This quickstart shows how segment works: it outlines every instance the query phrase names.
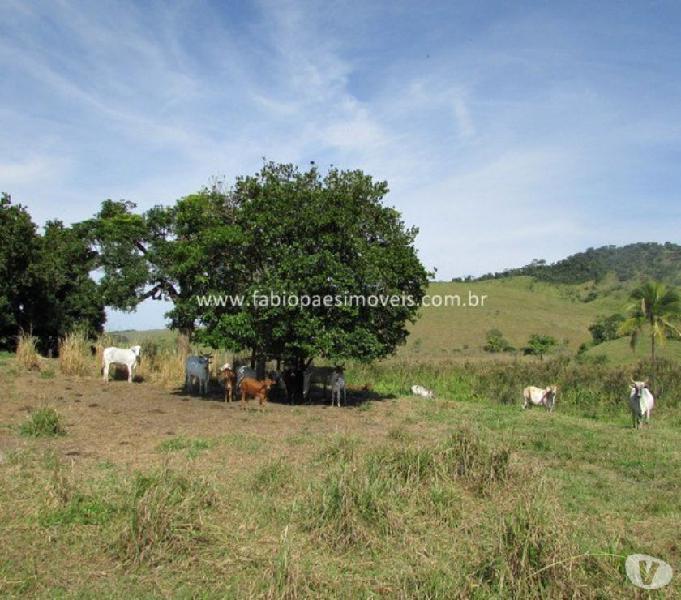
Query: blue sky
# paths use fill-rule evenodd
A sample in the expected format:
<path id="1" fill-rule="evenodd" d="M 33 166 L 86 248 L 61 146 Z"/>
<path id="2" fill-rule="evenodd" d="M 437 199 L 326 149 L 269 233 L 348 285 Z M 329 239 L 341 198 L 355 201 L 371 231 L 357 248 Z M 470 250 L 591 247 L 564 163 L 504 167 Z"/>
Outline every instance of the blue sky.
<path id="1" fill-rule="evenodd" d="M 0 1 L 0 127 L 0 188 L 28 207 L 38 223 L 54 217 L 70 222 L 91 216 L 104 198 L 130 199 L 143 208 L 172 201 L 202 187 L 213 175 L 227 179 L 258 170 L 263 157 L 276 161 L 362 169 L 391 184 L 387 202 L 401 210 L 407 223 L 421 228 L 417 243 L 422 261 L 442 279 L 518 266 L 536 258 L 555 260 L 590 246 L 641 241 L 679 241 L 681 221 L 681 5 L 677 2 L 167 2 Z M 148 302 L 134 315 L 110 314 L 109 328 L 162 326 L 162 306 Z"/>

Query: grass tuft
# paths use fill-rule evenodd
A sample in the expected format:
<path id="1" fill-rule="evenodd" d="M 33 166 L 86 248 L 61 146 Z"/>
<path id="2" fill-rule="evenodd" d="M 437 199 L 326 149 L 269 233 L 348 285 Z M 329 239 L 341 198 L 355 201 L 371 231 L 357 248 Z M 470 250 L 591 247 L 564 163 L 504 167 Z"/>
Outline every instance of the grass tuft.
<path id="1" fill-rule="evenodd" d="M 178 554 L 187 554 L 197 545 L 207 541 L 202 530 L 202 513 L 214 504 L 214 495 L 202 481 L 190 479 L 175 473 L 167 468 L 147 475 L 138 475 L 133 482 L 132 489 L 128 492 L 127 521 L 114 547 L 117 556 L 125 562 L 134 564 L 145 563 L 155 564 Z"/>
<path id="2" fill-rule="evenodd" d="M 65 435 L 66 431 L 61 422 L 61 418 L 55 409 L 46 407 L 39 408 L 32 412 L 28 420 L 20 426 L 20 435 L 27 437 L 52 437 Z"/>

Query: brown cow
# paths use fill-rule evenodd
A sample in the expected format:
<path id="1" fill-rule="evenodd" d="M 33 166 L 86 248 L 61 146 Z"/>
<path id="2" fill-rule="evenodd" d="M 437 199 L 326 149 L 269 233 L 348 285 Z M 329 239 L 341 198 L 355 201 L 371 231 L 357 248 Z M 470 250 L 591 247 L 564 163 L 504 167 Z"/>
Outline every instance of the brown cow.
<path id="1" fill-rule="evenodd" d="M 232 369 L 230 364 L 226 362 L 218 371 L 219 378 L 223 381 L 225 393 L 225 401 L 232 402 L 236 385 L 236 379 L 237 381 L 236 373 Z"/>
<path id="2" fill-rule="evenodd" d="M 275 383 L 272 379 L 267 379 L 260 381 L 249 377 L 247 377 L 242 380 L 240 385 L 241 393 L 241 404 L 243 409 L 246 405 L 246 397 L 252 397 L 259 400 L 260 407 L 263 407 L 267 402 L 267 395 L 269 390 Z"/>

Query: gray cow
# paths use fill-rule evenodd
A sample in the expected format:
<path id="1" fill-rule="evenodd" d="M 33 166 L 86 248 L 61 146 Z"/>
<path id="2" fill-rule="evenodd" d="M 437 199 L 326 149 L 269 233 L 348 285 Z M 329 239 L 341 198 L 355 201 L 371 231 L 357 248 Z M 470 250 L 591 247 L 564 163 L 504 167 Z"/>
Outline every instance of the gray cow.
<path id="1" fill-rule="evenodd" d="M 185 369 L 185 388 L 188 392 L 194 380 L 198 381 L 199 391 L 200 394 L 206 394 L 208 390 L 208 386 L 210 375 L 209 370 L 210 358 L 203 356 L 190 356 L 186 358 Z"/>
<path id="2" fill-rule="evenodd" d="M 341 405 L 341 396 L 342 394 L 344 403 L 346 403 L 346 386 L 344 374 L 341 369 L 336 369 L 331 376 L 331 407 L 336 402 L 339 408 Z"/>
<path id="3" fill-rule="evenodd" d="M 316 384 L 321 384 L 323 387 L 323 396 L 325 399 L 327 386 L 331 386 L 332 382 L 332 378 L 336 372 L 342 372 L 342 367 L 324 366 L 315 366 L 309 365 L 304 373 L 303 382 L 303 398 L 308 402 L 310 398 L 311 385 Z"/>

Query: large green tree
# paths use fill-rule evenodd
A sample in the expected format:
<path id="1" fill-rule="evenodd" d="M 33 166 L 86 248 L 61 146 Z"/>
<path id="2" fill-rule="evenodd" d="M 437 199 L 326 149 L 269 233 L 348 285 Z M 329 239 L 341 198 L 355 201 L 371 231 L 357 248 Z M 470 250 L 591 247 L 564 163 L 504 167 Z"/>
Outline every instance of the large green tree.
<path id="1" fill-rule="evenodd" d="M 226 289 L 223 273 L 229 271 L 229 264 L 238 263 L 237 271 L 242 282 L 240 290 L 248 304 L 241 307 L 210 307 L 201 316 L 203 339 L 211 344 L 247 347 L 260 357 L 281 357 L 299 366 L 318 356 L 338 361 L 353 358 L 369 360 L 389 355 L 407 336 L 406 324 L 414 319 L 427 282 L 427 274 L 412 245 L 418 230 L 406 227 L 396 210 L 382 204 L 388 189 L 386 182 L 377 182 L 363 172 L 332 169 L 323 176 L 315 166 L 302 172 L 293 166 L 267 163 L 257 175 L 238 179 L 231 193 L 233 205 L 237 207 L 237 224 L 244 237 L 242 245 L 232 253 L 225 253 L 210 272 L 210 291 L 217 293 Z M 271 294 L 284 299 L 297 298 L 299 303 L 261 304 L 255 298 L 256 293 L 260 299 Z M 404 302 L 382 302 L 391 297 L 409 298 Z M 311 306 L 302 306 L 305 298 L 310 300 Z M 371 298 L 383 299 L 373 305 Z"/>
<path id="2" fill-rule="evenodd" d="M 4 193 L 0 199 L 0 344 L 4 347 L 11 347 L 14 343 L 16 336 L 22 329 L 28 331 L 32 328 L 35 316 L 33 299 L 37 290 L 37 285 L 34 266 L 39 252 L 39 243 L 36 227 L 24 206 L 13 204 L 9 195 Z"/>
<path id="3" fill-rule="evenodd" d="M 78 327 L 92 334 L 101 331 L 105 319 L 104 305 L 95 282 L 89 275 L 95 266 L 96 255 L 91 251 L 86 232 L 80 225 L 66 227 L 59 221 L 48 222 L 41 236 L 25 207 L 12 203 L 9 195 L 3 194 L 0 204 L 0 346 L 12 347 L 20 331 L 30 332 L 38 338 L 40 347 L 44 350 L 56 346 L 57 338 Z"/>
<path id="4" fill-rule="evenodd" d="M 88 223 L 103 272 L 102 287 L 107 304 L 129 311 L 146 298 L 167 298 L 173 302 L 170 325 L 213 347 L 251 351 L 253 357 L 286 359 L 301 367 L 314 357 L 375 359 L 391 353 L 407 336 L 406 324 L 415 318 L 428 279 L 413 246 L 416 229 L 406 227 L 396 210 L 382 204 L 389 188 L 362 172 L 332 169 L 323 176 L 314 165 L 304 172 L 291 165 L 266 163 L 256 175 L 238 178 L 229 190 L 218 185 L 184 198 L 171 207 L 157 207 L 138 215 L 131 203 L 106 201 L 98 215 Z M 270 297 L 271 293 L 280 297 L 334 298 L 333 304 L 308 306 L 254 302 L 254 295 Z M 357 302 L 335 302 L 336 297 L 403 296 L 409 299 L 400 303 L 365 305 Z M 241 297 L 245 302 L 202 307 L 198 300 L 211 295 Z"/>

